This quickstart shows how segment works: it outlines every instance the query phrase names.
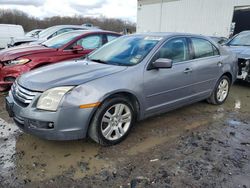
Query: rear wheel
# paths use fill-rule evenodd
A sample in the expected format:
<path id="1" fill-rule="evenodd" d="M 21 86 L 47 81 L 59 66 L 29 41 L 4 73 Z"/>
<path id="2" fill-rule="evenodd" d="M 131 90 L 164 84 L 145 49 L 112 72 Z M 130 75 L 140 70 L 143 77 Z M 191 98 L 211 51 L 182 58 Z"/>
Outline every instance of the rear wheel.
<path id="1" fill-rule="evenodd" d="M 217 105 L 223 104 L 227 98 L 229 93 L 230 87 L 230 83 L 231 85 L 230 79 L 226 76 L 225 75 L 221 77 L 217 83 L 215 88 L 212 94 L 207 100 L 209 103 Z"/>
<path id="2" fill-rule="evenodd" d="M 97 110 L 93 118 L 89 129 L 88 134 L 93 140 L 102 145 L 108 146 L 110 145 L 114 145 L 120 142 L 125 139 L 135 121 L 135 113 L 133 105 L 132 105 L 128 99 L 118 96 L 111 99 L 106 100 Z"/>

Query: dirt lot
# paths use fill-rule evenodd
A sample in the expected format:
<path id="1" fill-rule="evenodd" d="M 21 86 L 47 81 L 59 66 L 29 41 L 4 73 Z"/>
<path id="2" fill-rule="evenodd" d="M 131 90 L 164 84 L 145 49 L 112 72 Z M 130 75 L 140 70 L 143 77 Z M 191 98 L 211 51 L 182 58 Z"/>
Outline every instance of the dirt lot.
<path id="1" fill-rule="evenodd" d="M 163 115 L 145 120 L 137 124 L 124 142 L 112 147 L 101 147 L 90 141 L 86 140 L 63 142 L 46 141 L 20 132 L 9 118 L 4 110 L 4 95 L 0 93 L 0 187 L 134 187 L 233 187 L 250 188 L 250 84 L 238 84 L 232 87 L 231 93 L 226 103 L 221 106 L 213 106 L 203 102 L 188 106 Z"/>

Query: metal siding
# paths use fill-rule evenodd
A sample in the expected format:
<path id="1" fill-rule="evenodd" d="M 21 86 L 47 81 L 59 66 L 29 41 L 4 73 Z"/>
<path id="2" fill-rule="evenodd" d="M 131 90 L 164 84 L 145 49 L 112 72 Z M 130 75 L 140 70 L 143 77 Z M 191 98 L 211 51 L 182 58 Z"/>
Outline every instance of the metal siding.
<path id="1" fill-rule="evenodd" d="M 137 24 L 137 31 L 142 32 L 155 32 L 160 30 L 160 17 L 161 4 L 149 4 L 144 6 L 142 6 L 140 10 L 140 7 L 138 7 L 138 12 L 140 12 L 137 17 L 137 20 L 142 24 Z"/>
<path id="2" fill-rule="evenodd" d="M 138 32 L 152 31 L 173 32 L 182 32 L 200 34 L 206 35 L 223 36 L 228 36 L 230 31 L 234 8 L 238 6 L 250 6 L 250 0 L 184 0 L 154 4 L 142 4 L 143 0 L 141 0 L 140 3 L 141 4 L 140 11 L 138 8 L 138 17 L 137 26 Z M 162 8 L 162 17 L 161 14 L 161 6 Z M 161 21 L 157 20 L 161 17 Z"/>

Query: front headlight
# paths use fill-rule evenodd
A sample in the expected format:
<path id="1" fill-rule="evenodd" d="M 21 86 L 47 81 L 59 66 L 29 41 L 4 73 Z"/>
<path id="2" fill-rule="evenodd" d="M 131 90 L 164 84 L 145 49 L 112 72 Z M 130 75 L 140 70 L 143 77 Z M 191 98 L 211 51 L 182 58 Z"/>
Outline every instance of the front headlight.
<path id="1" fill-rule="evenodd" d="M 50 111 L 56 111 L 58 107 L 60 102 L 65 94 L 73 88 L 75 86 L 66 86 L 64 87 L 59 87 L 50 89 L 44 92 L 40 97 L 37 104 L 37 109 L 45 110 Z"/>
<path id="2" fill-rule="evenodd" d="M 25 58 L 22 59 L 12 60 L 5 63 L 3 64 L 6 66 L 17 65 L 21 65 L 29 62 L 32 60 Z"/>

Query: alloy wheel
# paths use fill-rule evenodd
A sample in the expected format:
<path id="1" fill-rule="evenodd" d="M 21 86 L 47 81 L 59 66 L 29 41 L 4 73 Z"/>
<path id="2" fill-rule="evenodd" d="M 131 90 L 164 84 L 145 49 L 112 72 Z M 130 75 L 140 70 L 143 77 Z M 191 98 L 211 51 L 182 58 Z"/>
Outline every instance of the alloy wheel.
<path id="1" fill-rule="evenodd" d="M 227 79 L 222 79 L 219 84 L 217 91 L 217 99 L 219 102 L 223 102 L 227 97 L 229 90 L 229 83 Z"/>
<path id="2" fill-rule="evenodd" d="M 103 136 L 108 140 L 112 141 L 117 140 L 126 134 L 131 124 L 132 118 L 132 114 L 131 110 L 127 105 L 122 103 L 118 103 L 110 107 L 104 114 L 101 121 L 101 131 Z"/>

